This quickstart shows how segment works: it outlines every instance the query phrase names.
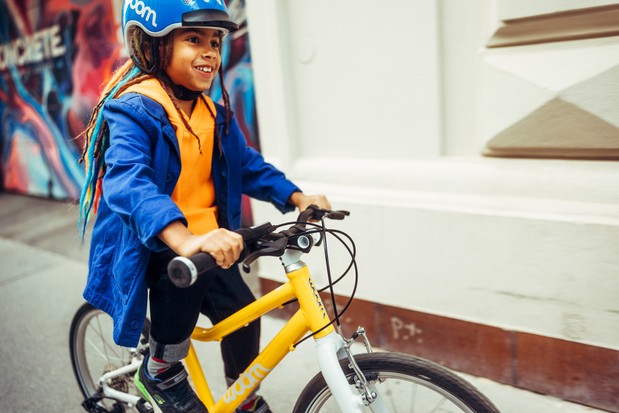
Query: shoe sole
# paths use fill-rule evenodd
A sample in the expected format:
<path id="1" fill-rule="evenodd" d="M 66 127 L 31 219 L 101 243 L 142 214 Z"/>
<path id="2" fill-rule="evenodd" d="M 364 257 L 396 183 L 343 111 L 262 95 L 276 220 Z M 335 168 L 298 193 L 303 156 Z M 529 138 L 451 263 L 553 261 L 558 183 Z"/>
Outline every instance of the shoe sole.
<path id="1" fill-rule="evenodd" d="M 141 395 L 152 407 L 154 413 L 163 413 L 157 404 L 152 398 L 148 392 L 145 387 L 141 382 L 139 376 L 139 368 L 134 375 L 134 383 Z"/>

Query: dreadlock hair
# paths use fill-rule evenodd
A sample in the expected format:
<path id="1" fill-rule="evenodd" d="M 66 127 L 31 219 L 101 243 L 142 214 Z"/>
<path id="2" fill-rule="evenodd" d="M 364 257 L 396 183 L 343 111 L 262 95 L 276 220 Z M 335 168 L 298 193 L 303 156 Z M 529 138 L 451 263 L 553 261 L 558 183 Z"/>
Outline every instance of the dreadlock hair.
<path id="1" fill-rule="evenodd" d="M 107 123 L 103 117 L 102 108 L 106 103 L 122 94 L 126 89 L 147 79 L 154 77 L 158 78 L 173 104 L 188 131 L 197 139 L 199 149 L 202 154 L 200 138 L 191 128 L 186 118 L 173 97 L 172 85 L 167 83 L 169 79 L 165 73 L 165 68 L 169 65 L 172 55 L 171 33 L 159 39 L 152 37 L 138 27 L 134 26 L 127 33 L 127 45 L 131 59 L 126 62 L 115 71 L 105 86 L 98 102 L 94 109 L 86 129 L 79 136 L 85 135 L 85 142 L 79 163 L 84 164 L 86 177 L 80 198 L 80 214 L 78 222 L 79 235 L 83 239 L 91 215 L 97 213 L 98 207 L 102 194 L 102 181 L 106 171 L 104 155 L 109 146 L 109 131 Z M 229 134 L 229 124 L 232 116 L 232 112 L 228 94 L 224 86 L 223 73 L 223 64 L 221 64 L 218 71 L 225 113 L 225 133 Z M 221 139 L 218 128 L 215 128 L 215 138 L 221 154 Z M 215 114 L 207 103 L 208 109 L 215 120 Z M 202 93 L 199 97 L 206 102 Z M 223 37 L 220 33 L 220 45 Z"/>
<path id="2" fill-rule="evenodd" d="M 225 126 L 226 128 L 225 131 L 227 135 L 229 132 L 229 124 L 232 116 L 232 112 L 231 105 L 228 93 L 224 83 L 224 73 L 223 60 L 219 67 L 218 72 L 221 92 L 224 105 L 225 109 Z M 223 44 L 223 34 L 220 33 L 220 45 Z"/>

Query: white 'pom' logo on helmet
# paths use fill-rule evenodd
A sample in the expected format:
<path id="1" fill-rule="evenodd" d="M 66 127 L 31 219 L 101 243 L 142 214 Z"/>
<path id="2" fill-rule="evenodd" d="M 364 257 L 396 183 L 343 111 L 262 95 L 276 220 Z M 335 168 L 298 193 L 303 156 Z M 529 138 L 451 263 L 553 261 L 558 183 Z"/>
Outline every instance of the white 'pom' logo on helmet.
<path id="1" fill-rule="evenodd" d="M 139 16 L 147 22 L 150 20 L 153 27 L 157 27 L 156 20 L 156 12 L 150 7 L 145 5 L 143 1 L 139 0 L 129 0 L 128 3 L 129 7 L 135 11 Z"/>
<path id="2" fill-rule="evenodd" d="M 220 6 L 224 6 L 223 1 L 221 0 L 216 0 L 216 1 Z M 207 3 L 209 3 L 212 1 L 210 0 L 203 0 Z"/>

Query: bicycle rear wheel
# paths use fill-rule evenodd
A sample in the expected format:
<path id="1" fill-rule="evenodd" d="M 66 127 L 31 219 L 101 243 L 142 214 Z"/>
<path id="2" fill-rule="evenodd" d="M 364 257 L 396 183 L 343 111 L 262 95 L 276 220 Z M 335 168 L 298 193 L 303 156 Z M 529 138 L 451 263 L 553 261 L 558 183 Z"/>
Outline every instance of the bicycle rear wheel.
<path id="1" fill-rule="evenodd" d="M 452 413 L 498 413 L 497 409 L 488 399 L 469 383 L 445 368 L 429 361 L 400 353 L 372 353 L 356 355 L 355 359 L 373 391 L 378 393 L 391 413 L 400 412 L 410 412 L 427 413 L 431 412 Z M 294 408 L 292 413 L 339 413 L 340 411 L 321 373 L 318 373 L 308 384 L 302 392 Z M 357 376 L 348 366 L 348 360 L 341 360 L 341 366 L 350 383 L 353 387 Z M 367 406 L 364 411 L 371 412 L 371 406 Z"/>
<path id="2" fill-rule="evenodd" d="M 77 311 L 72 322 L 69 339 L 70 343 L 70 354 L 73 370 L 82 393 L 86 401 L 91 404 L 96 404 L 96 409 L 100 407 L 110 412 L 138 412 L 134 407 L 116 400 L 101 398 L 102 392 L 98 379 L 104 374 L 130 364 L 134 360 L 142 360 L 148 348 L 148 340 L 150 328 L 150 321 L 146 319 L 138 348 L 133 349 L 116 345 L 113 340 L 113 322 L 110 316 L 85 302 Z M 108 383 L 111 388 L 118 391 L 135 395 L 140 395 L 134 384 L 132 372 L 110 380 Z"/>

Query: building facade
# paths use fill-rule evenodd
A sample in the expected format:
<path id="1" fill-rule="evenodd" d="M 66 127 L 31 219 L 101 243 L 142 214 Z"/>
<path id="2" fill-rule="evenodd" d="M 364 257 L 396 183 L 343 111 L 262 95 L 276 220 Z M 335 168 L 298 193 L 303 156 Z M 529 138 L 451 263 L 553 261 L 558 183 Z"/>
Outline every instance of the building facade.
<path id="1" fill-rule="evenodd" d="M 352 211 L 349 219 L 340 225 L 355 238 L 360 275 L 358 301 L 345 318 L 352 327 L 364 323 L 377 345 L 422 355 L 454 368 L 515 386 L 612 411 L 619 411 L 619 163 L 619 1 L 420 0 L 416 1 L 299 1 L 265 0 L 247 3 L 263 154 L 290 174 L 306 192 L 327 193 L 335 207 Z M 277 263 L 261 262 L 260 273 L 267 288 L 284 280 Z M 256 222 L 281 219 L 267 206 L 253 203 Z M 345 268 L 347 259 L 344 249 L 334 254 L 334 267 Z M 317 285 L 327 281 L 317 252 Z M 351 285 L 337 285 L 336 292 L 346 298 Z"/>

